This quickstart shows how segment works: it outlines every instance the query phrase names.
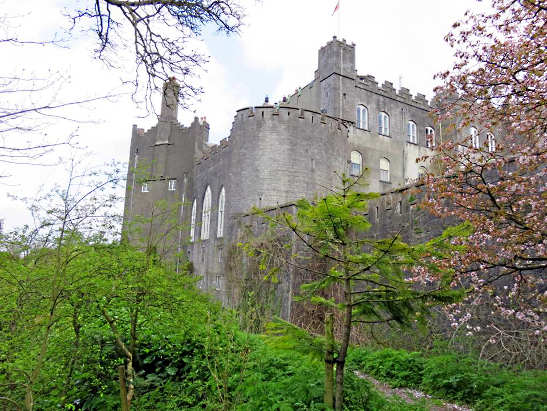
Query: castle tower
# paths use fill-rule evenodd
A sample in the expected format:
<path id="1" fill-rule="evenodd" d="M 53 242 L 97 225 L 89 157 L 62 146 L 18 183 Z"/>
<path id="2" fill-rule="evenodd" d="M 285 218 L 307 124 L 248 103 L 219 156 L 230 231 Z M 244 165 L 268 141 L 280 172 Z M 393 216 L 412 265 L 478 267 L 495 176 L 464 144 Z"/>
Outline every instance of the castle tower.
<path id="1" fill-rule="evenodd" d="M 334 35 L 333 39 L 320 49 L 318 55 L 318 78 L 320 85 L 320 109 L 327 114 L 336 117 L 347 118 L 349 108 L 345 102 L 347 98 L 345 91 L 352 89 L 356 72 L 355 67 L 355 45 L 346 43 L 345 40 L 340 41 Z M 349 113 L 353 113 L 352 107 Z"/>
<path id="2" fill-rule="evenodd" d="M 163 86 L 160 114 L 157 125 L 146 131 L 133 126 L 130 151 L 124 214 L 124 229 L 129 240 L 139 245 L 138 237 L 127 231 L 142 229 L 133 227 L 137 221 L 150 221 L 150 228 L 146 230 L 158 242 L 161 238 L 164 254 L 171 255 L 180 250 L 183 237 L 187 236 L 179 229 L 188 217 L 189 211 L 185 204 L 187 198 L 192 196 L 194 162 L 206 152 L 210 126 L 196 117 L 189 127 L 185 127 L 177 122 L 179 85 L 174 78 L 170 78 Z"/>

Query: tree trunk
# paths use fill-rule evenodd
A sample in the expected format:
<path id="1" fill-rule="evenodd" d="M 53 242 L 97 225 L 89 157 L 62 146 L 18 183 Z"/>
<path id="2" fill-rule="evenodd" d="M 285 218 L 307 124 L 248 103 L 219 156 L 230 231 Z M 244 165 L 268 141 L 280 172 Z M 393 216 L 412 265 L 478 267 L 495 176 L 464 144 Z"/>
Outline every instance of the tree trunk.
<path id="1" fill-rule="evenodd" d="M 326 340 L 325 349 L 325 384 L 324 401 L 325 405 L 331 408 L 334 408 L 334 372 L 333 368 L 334 364 L 334 341 L 333 318 L 332 312 L 327 312 L 325 319 L 325 336 Z"/>
<path id="2" fill-rule="evenodd" d="M 127 399 L 126 380 L 125 375 L 125 368 L 122 364 L 118 367 L 119 373 L 120 394 L 121 406 L 121 411 L 128 411 L 130 410 L 129 405 Z"/>
<path id="3" fill-rule="evenodd" d="M 340 350 L 336 362 L 336 382 L 335 405 L 335 411 L 341 411 L 343 408 L 344 371 L 346 357 L 350 339 L 352 320 L 351 289 L 351 281 L 347 276 L 344 283 L 344 297 L 345 311 L 343 327 L 343 335 Z"/>

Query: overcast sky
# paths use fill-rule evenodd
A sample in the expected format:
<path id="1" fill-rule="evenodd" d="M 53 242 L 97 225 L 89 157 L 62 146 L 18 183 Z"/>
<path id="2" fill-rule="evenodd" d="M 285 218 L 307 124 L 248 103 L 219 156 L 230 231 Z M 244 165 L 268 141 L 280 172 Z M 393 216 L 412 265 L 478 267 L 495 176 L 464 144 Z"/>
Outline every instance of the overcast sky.
<path id="1" fill-rule="evenodd" d="M 431 98 L 434 83 L 433 74 L 451 67 L 452 52 L 443 39 L 454 22 L 462 18 L 465 11 L 480 6 L 475 0 L 341 0 L 340 10 L 332 16 L 337 0 L 242 0 L 246 12 L 245 23 L 240 34 L 227 37 L 210 29 L 205 30 L 203 41 L 199 46 L 211 60 L 195 83 L 204 87 L 205 94 L 192 103 L 192 110 L 179 113 L 179 121 L 187 125 L 194 116 L 206 116 L 211 126 L 210 141 L 214 143 L 229 135 L 231 123 L 237 109 L 262 103 L 266 94 L 274 101 L 311 81 L 317 65 L 317 50 L 336 34 L 356 44 L 356 65 L 359 74 L 373 74 L 381 84 L 385 79 L 409 88 L 412 94 L 420 92 Z M 42 124 L 40 131 L 59 138 L 73 134 L 80 145 L 88 148 L 79 153 L 88 163 L 99 164 L 113 160 L 127 162 L 132 123 L 148 129 L 156 122 L 154 115 L 149 115 L 131 99 L 132 87 L 122 84 L 122 80 L 130 78 L 130 64 L 122 59 L 117 69 L 93 59 L 94 37 L 90 32 L 65 32 L 71 23 L 65 15 L 67 5 L 91 3 L 91 0 L 0 0 L 0 15 L 9 16 L 8 25 L 0 28 L 0 39 L 15 33 L 22 39 L 71 38 L 63 47 L 37 46 L 15 47 L 0 43 L 0 76 L 56 77 L 62 79 L 51 89 L 54 96 L 40 96 L 47 101 L 53 98 L 58 102 L 78 100 L 113 94 L 117 97 L 64 111 L 63 115 L 77 121 L 50 118 L 31 119 Z M 39 190 L 47 193 L 53 181 L 61 182 L 66 179 L 62 166 L 16 166 L 0 164 L 0 175 L 11 175 L 0 180 L 0 216 L 8 228 L 32 222 L 22 203 L 10 198 L 8 194 L 31 197 Z M 71 151 L 61 149 L 42 161 L 47 164 L 65 163 Z M 0 105 L 23 103 L 28 96 L 0 97 Z M 36 137 L 21 135 L 22 140 Z M 338 12 L 341 22 L 338 34 Z"/>

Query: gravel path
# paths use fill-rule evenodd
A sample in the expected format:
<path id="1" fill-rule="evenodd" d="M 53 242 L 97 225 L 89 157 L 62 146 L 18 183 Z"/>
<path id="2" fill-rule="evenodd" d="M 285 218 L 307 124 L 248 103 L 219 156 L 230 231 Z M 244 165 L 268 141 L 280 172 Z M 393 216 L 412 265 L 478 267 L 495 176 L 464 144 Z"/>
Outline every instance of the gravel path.
<path id="1" fill-rule="evenodd" d="M 355 374 L 359 377 L 370 381 L 375 387 L 379 391 L 388 396 L 393 396 L 395 395 L 401 398 L 408 403 L 413 403 L 424 398 L 429 400 L 433 400 L 433 397 L 420 391 L 409 388 L 393 388 L 386 384 L 381 382 L 370 376 L 355 370 Z M 429 405 L 429 411 L 472 411 L 472 409 L 460 405 L 443 402 L 442 406 L 436 405 Z"/>

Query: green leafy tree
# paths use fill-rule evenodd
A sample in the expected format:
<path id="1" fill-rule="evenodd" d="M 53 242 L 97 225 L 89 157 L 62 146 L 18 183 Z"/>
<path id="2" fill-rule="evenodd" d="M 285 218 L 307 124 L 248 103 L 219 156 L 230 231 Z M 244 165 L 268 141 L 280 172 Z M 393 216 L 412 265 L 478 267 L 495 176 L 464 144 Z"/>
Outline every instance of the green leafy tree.
<path id="1" fill-rule="evenodd" d="M 0 344 L 0 355 L 4 360 L 0 362 L 0 385 L 11 387 L 9 395 L 1 396 L 4 402 L 12 404 L 22 403 L 25 409 L 32 410 L 35 406 L 34 392 L 44 383 L 43 372 L 49 366 L 48 359 L 51 355 L 51 340 L 55 338 L 69 326 L 71 317 L 77 316 L 81 306 L 79 301 L 80 289 L 93 280 L 81 271 L 77 263 L 89 250 L 87 245 L 104 240 L 106 233 L 111 234 L 116 224 L 113 209 L 117 198 L 112 194 L 119 180 L 119 168 L 103 172 L 82 169 L 81 165 L 74 161 L 68 167 L 69 178 L 66 185 L 54 187 L 47 195 L 34 201 L 30 208 L 37 223 L 34 228 L 27 227 L 0 237 L 0 248 L 2 255 L 0 262 Z"/>
<path id="2" fill-rule="evenodd" d="M 336 368 L 334 403 L 336 411 L 343 409 L 344 370 L 353 324 L 360 323 L 396 322 L 404 325 L 421 318 L 434 305 L 452 303 L 460 299 L 464 291 L 451 288 L 453 272 L 437 264 L 450 253 L 461 248 L 453 243 L 455 239 L 468 234 L 469 228 L 467 224 L 447 229 L 441 236 L 422 244 L 410 245 L 402 241 L 399 235 L 380 240 L 368 238 L 365 233 L 372 227 L 366 217 L 368 201 L 378 198 L 378 194 L 353 191 L 357 181 L 342 176 L 342 186 L 332 191 L 329 195 L 313 202 L 303 199 L 296 203 L 296 214 L 284 213 L 270 219 L 275 225 L 288 227 L 302 243 L 306 252 L 328 261 L 326 270 L 312 271 L 316 279 L 302 286 L 300 298 L 338 310 L 342 313 L 342 333 L 339 349 L 335 360 Z M 418 285 L 413 279 L 418 272 L 428 272 L 428 283 Z M 337 289 L 339 298 L 327 298 Z"/>

